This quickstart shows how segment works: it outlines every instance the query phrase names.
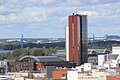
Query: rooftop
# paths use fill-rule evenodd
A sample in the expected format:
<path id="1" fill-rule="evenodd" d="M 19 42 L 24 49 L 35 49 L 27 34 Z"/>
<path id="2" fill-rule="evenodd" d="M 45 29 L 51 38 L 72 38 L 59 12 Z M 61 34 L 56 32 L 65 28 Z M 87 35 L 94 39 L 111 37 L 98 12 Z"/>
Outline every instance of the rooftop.
<path id="1" fill-rule="evenodd" d="M 106 54 L 110 53 L 110 51 L 106 49 L 88 49 L 88 54 L 98 54 L 98 53 L 102 54 Z"/>
<path id="2" fill-rule="evenodd" d="M 20 57 L 19 61 L 31 61 L 44 62 L 54 62 L 65 61 L 60 58 L 56 56 L 25 56 L 21 58 Z"/>

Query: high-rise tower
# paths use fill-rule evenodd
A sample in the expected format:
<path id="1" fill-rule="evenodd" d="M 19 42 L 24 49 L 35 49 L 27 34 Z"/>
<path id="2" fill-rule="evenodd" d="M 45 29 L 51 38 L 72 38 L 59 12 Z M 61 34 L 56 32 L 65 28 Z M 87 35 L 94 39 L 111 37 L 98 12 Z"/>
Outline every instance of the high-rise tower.
<path id="1" fill-rule="evenodd" d="M 81 15 L 77 14 L 75 16 L 73 12 L 73 15 L 71 15 L 69 16 L 68 25 L 66 28 L 66 60 L 68 61 L 72 61 L 74 62 L 78 65 L 80 65 L 87 62 L 88 58 L 87 53 L 87 16 L 85 15 Z"/>

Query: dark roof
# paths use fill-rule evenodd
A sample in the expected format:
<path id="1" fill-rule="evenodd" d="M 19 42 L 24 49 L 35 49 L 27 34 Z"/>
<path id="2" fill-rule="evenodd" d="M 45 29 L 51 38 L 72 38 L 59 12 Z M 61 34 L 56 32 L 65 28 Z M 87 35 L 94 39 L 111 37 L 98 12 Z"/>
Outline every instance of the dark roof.
<path id="1" fill-rule="evenodd" d="M 110 54 L 109 56 L 108 54 L 108 59 L 111 60 L 116 60 L 119 55 L 120 54 Z"/>
<path id="2" fill-rule="evenodd" d="M 31 61 L 46 62 L 56 62 L 65 61 L 60 58 L 56 56 L 25 56 L 20 59 L 18 60 L 20 61 L 24 61 L 22 60 L 27 59 L 28 62 L 30 60 Z M 31 60 L 31 59 L 32 59 L 33 60 Z"/>
<path id="3" fill-rule="evenodd" d="M 106 49 L 88 49 L 88 54 L 98 54 L 98 53 L 102 54 L 106 54 L 110 53 L 110 51 Z"/>
<path id="4" fill-rule="evenodd" d="M 59 61 L 57 62 L 61 61 L 65 61 L 60 58 L 56 56 L 37 56 L 37 59 L 41 62 L 56 62 Z"/>

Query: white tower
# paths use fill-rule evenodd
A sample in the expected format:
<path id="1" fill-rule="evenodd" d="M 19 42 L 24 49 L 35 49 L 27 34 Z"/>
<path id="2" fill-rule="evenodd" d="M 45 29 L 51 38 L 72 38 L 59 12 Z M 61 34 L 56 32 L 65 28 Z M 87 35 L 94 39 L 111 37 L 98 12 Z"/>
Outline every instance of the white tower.
<path id="1" fill-rule="evenodd" d="M 69 61 L 69 28 L 70 27 L 66 26 L 66 61 Z"/>

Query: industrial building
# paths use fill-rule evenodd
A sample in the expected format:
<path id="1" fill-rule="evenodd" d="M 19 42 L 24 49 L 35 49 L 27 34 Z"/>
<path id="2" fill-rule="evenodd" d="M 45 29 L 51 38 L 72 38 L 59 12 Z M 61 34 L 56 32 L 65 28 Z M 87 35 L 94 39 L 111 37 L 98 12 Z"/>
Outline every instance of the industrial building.
<path id="1" fill-rule="evenodd" d="M 8 72 L 16 72 L 25 71 L 23 72 L 28 71 L 32 71 L 32 72 L 37 70 L 36 65 L 36 63 L 34 62 L 8 62 L 7 64 L 8 68 Z"/>
<path id="2" fill-rule="evenodd" d="M 20 60 L 12 61 L 7 61 L 6 64 L 1 64 L 0 66 L 3 66 L 6 70 L 4 71 L 11 72 L 17 72 L 24 71 L 22 72 L 29 71 L 33 72 L 36 71 L 41 71 L 41 70 L 46 68 L 47 66 L 51 66 L 60 67 L 65 68 L 63 67 L 69 68 L 76 67 L 76 64 L 72 62 L 68 61 L 65 61 L 60 58 L 56 56 L 25 56 L 19 59 Z M 4 67 L 5 65 L 6 67 L 7 68 Z"/>
<path id="3" fill-rule="evenodd" d="M 98 58 L 101 59 L 99 58 L 101 54 L 101 56 L 104 55 L 103 59 L 105 56 L 107 60 L 108 53 L 109 55 L 110 53 L 111 52 L 107 49 L 88 49 L 88 63 L 92 63 L 94 65 L 98 65 L 99 61 L 98 63 Z"/>
<path id="4" fill-rule="evenodd" d="M 118 46 L 114 45 L 113 47 L 112 45 L 112 53 L 108 55 L 107 56 L 106 58 L 108 59 L 104 60 L 103 64 L 100 65 L 103 65 L 105 68 L 110 69 L 114 69 L 120 67 L 120 46 L 116 45 Z M 101 58 L 101 62 L 103 59 L 104 58 Z"/>
<path id="5" fill-rule="evenodd" d="M 68 21 L 68 26 L 66 28 L 66 60 L 68 61 L 72 61 L 76 63 L 78 65 L 80 65 L 87 62 L 88 61 L 87 58 L 88 60 L 87 47 L 87 17 L 86 15 L 82 15 L 76 14 L 74 16 L 74 12 L 73 15 L 70 15 Z"/>

